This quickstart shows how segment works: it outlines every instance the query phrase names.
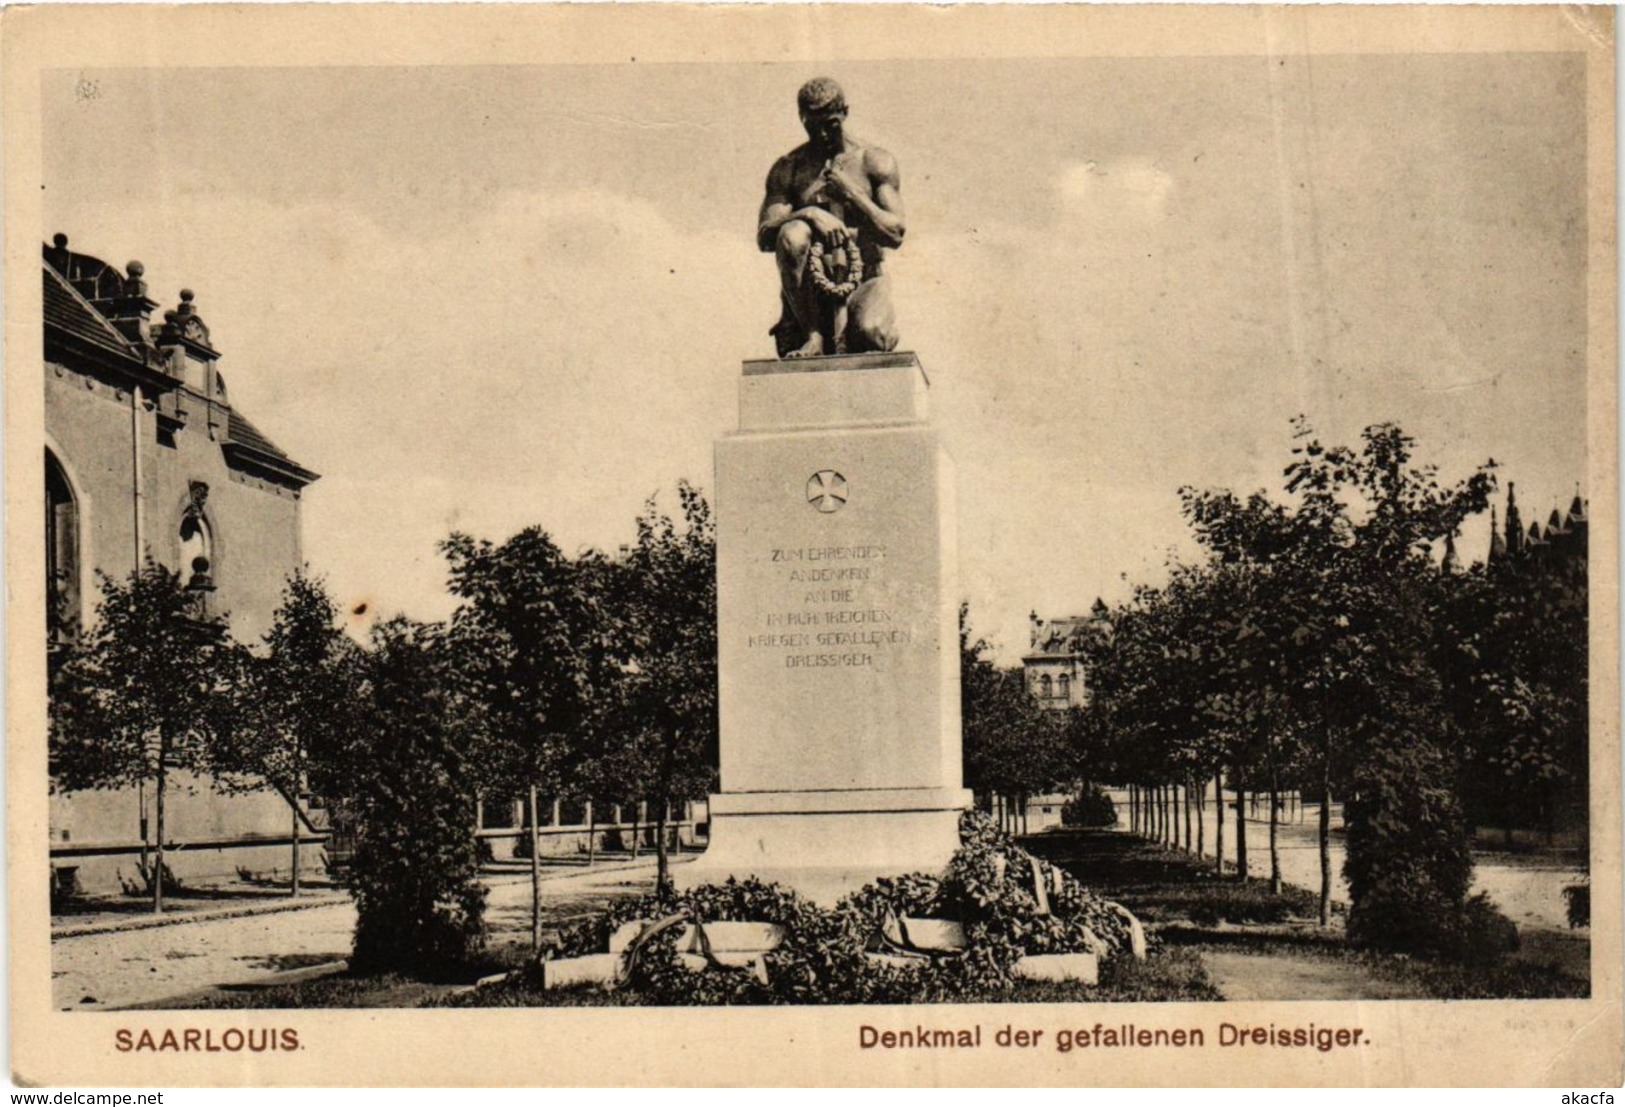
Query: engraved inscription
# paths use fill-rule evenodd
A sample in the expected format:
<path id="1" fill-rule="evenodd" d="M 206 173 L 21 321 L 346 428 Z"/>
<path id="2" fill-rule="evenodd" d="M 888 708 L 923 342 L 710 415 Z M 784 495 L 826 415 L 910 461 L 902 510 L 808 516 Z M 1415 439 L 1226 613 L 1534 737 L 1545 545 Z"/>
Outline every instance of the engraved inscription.
<path id="1" fill-rule="evenodd" d="M 785 669 L 874 668 L 883 663 L 886 651 L 911 644 L 914 633 L 876 592 L 885 577 L 886 547 L 882 543 L 815 547 L 770 547 L 763 558 L 771 570 L 779 606 L 762 614 L 758 632 L 747 635 L 747 646 L 753 651 L 768 651 L 782 656 Z"/>

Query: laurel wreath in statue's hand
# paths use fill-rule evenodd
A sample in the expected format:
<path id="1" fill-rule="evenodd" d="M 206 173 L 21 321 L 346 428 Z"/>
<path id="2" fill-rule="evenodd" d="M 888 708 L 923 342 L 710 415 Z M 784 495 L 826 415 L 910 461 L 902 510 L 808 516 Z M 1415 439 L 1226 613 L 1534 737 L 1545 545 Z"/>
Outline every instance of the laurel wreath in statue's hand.
<path id="1" fill-rule="evenodd" d="M 859 247 L 855 238 L 848 236 L 844 246 L 846 261 L 846 279 L 837 284 L 831 277 L 826 259 L 824 243 L 816 240 L 811 244 L 808 266 L 808 271 L 813 284 L 820 294 L 830 299 L 843 300 L 848 299 L 863 281 L 864 265 Z"/>

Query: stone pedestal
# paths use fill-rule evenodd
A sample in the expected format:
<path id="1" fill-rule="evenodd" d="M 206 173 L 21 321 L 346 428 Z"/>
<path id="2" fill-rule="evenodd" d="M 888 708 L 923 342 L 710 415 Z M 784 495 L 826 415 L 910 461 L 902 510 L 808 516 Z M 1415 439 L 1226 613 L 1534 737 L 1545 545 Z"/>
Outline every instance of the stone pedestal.
<path id="1" fill-rule="evenodd" d="M 710 841 L 705 855 L 673 873 L 683 887 L 747 875 L 785 883 L 826 904 L 880 876 L 941 869 L 958 846 L 957 819 L 972 797 L 962 786 L 953 472 L 927 416 L 927 380 L 915 355 L 904 353 L 745 363 L 740 388 L 740 430 L 716 445 L 721 790 L 710 800 Z"/>

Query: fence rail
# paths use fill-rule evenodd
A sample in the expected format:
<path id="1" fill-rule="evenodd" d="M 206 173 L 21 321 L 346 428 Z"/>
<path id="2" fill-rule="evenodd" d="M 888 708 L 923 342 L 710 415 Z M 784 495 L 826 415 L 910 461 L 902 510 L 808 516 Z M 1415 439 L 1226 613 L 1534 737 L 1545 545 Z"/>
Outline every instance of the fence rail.
<path id="1" fill-rule="evenodd" d="M 611 831 L 654 831 L 659 827 L 655 821 L 632 823 L 603 823 L 538 827 L 536 833 L 540 836 L 600 833 Z M 521 839 L 530 835 L 530 829 L 525 827 L 513 828 L 482 828 L 476 832 L 476 837 L 482 839 Z M 665 830 L 696 827 L 696 820 L 671 820 L 665 824 Z"/>
<path id="2" fill-rule="evenodd" d="M 189 851 L 245 849 L 293 845 L 292 834 L 239 837 L 213 839 L 169 840 L 163 847 L 166 854 Z M 86 843 L 50 847 L 49 855 L 52 860 L 71 858 L 130 855 L 157 851 L 155 843 L 133 840 L 116 842 Z M 329 831 L 300 834 L 299 845 L 312 845 L 326 842 L 331 836 Z"/>

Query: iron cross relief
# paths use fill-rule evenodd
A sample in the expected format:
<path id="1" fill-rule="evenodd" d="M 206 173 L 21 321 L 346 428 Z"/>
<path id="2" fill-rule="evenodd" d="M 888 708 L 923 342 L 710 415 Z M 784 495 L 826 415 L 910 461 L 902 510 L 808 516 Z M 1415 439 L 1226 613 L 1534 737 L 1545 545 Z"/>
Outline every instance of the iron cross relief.
<path id="1" fill-rule="evenodd" d="M 819 512 L 828 514 L 837 511 L 847 501 L 847 482 L 845 477 L 837 471 L 826 469 L 814 473 L 809 479 L 807 485 L 807 501 Z"/>

